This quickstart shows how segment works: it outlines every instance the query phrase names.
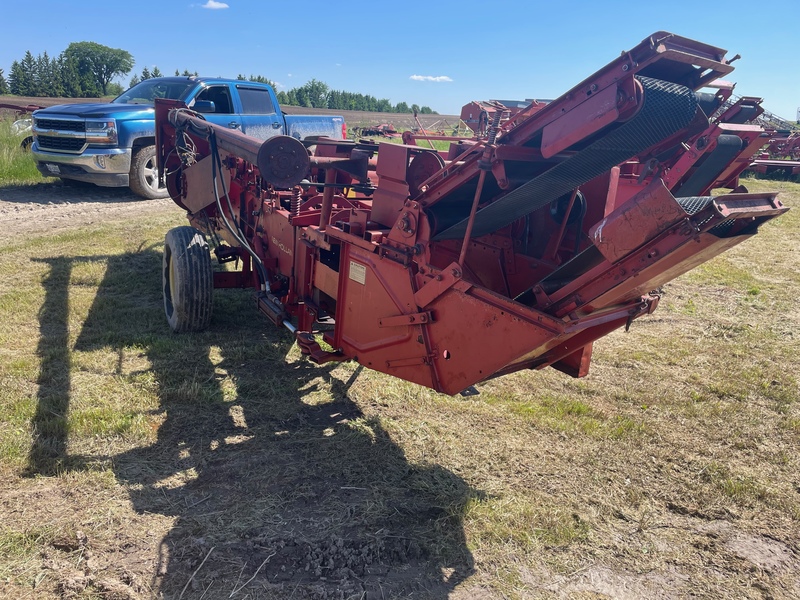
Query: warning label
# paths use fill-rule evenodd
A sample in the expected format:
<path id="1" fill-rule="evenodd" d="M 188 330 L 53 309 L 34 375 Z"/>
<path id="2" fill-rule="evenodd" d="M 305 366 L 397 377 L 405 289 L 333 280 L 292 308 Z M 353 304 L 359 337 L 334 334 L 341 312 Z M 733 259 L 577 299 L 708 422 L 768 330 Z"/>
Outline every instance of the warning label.
<path id="1" fill-rule="evenodd" d="M 362 264 L 358 263 L 354 261 L 350 261 L 349 274 L 349 278 L 354 281 L 363 285 L 365 284 L 366 278 L 366 266 Z"/>

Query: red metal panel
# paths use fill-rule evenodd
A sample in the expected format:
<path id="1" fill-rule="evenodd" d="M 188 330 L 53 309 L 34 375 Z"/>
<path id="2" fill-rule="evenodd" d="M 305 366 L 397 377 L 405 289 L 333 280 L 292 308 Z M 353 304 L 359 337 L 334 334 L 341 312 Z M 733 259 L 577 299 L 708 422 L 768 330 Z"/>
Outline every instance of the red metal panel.
<path id="1" fill-rule="evenodd" d="M 592 242 L 609 262 L 616 262 L 676 223 L 686 218 L 686 213 L 675 200 L 660 179 L 655 181 L 644 190 L 629 200 L 591 228 L 589 235 Z"/>

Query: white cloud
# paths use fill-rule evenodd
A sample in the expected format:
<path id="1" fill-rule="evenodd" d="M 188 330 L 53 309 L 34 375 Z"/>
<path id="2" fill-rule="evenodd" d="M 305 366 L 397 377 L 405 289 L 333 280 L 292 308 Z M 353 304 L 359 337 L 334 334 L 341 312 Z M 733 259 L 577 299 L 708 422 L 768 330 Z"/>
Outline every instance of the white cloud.
<path id="1" fill-rule="evenodd" d="M 215 10 L 221 9 L 225 9 L 230 8 L 228 4 L 223 2 L 219 2 L 215 0 L 207 0 L 207 2 L 201 6 L 203 8 Z"/>
<path id="2" fill-rule="evenodd" d="M 429 76 L 417 75 L 413 75 L 409 77 L 411 80 L 420 81 L 445 82 L 451 82 L 454 80 L 448 76 Z"/>

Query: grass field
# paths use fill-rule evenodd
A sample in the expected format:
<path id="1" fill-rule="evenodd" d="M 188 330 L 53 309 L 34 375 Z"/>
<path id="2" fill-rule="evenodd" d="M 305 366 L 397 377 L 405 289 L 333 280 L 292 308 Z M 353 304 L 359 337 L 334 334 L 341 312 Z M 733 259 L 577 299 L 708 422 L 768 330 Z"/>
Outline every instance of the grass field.
<path id="1" fill-rule="evenodd" d="M 200 335 L 171 335 L 162 317 L 159 276 L 163 233 L 184 220 L 177 210 L 157 215 L 5 245 L 0 251 L 0 455 L 3 483 L 0 501 L 0 592 L 7 597 L 118 597 L 179 596 L 203 558 L 209 558 L 182 597 L 222 597 L 249 579 L 259 564 L 273 554 L 240 597 L 285 597 L 287 581 L 298 589 L 295 597 L 320 597 L 348 586 L 330 581 L 381 580 L 388 597 L 508 597 L 621 597 L 657 597 L 658 589 L 707 597 L 796 597 L 800 511 L 798 373 L 798 281 L 800 225 L 796 209 L 765 228 L 759 236 L 668 286 L 659 312 L 599 342 L 591 376 L 577 381 L 553 372 L 520 373 L 483 384 L 477 398 L 448 397 L 350 365 L 315 367 L 300 358 L 288 335 L 273 329 L 255 314 L 248 293 L 219 292 L 212 329 Z M 752 189 L 783 188 L 785 203 L 798 205 L 800 185 L 748 180 Z M 288 576 L 298 570 L 304 575 L 298 583 Z"/>
<path id="2" fill-rule="evenodd" d="M 0 596 L 10 598 L 515 598 L 795 598 L 800 596 L 800 397 L 797 374 L 800 370 L 800 183 L 745 180 L 752 192 L 778 188 L 793 211 L 766 225 L 758 236 L 668 285 L 657 313 L 597 342 L 591 375 L 578 381 L 552 371 L 518 373 L 480 385 L 477 397 L 449 397 L 349 364 L 317 367 L 301 358 L 289 335 L 259 317 L 248 292 L 216 291 L 212 328 L 201 334 L 173 335 L 163 317 L 160 288 L 162 240 L 168 228 L 186 223 L 178 208 L 40 237 L 0 241 Z"/>
<path id="3" fill-rule="evenodd" d="M 0 185 L 17 185 L 37 181 L 42 179 L 29 153 L 23 152 L 19 146 L 22 138 L 14 134 L 12 130 L 13 119 L 8 118 L 0 118 Z"/>

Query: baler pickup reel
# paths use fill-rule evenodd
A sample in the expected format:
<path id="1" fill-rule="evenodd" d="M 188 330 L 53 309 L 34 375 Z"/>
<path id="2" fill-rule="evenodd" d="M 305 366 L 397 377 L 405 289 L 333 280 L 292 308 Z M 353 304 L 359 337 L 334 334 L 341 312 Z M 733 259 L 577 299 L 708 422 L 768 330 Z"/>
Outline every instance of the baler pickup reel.
<path id="1" fill-rule="evenodd" d="M 259 307 L 274 322 L 292 329 L 303 352 L 316 362 L 352 359 L 369 367 L 452 395 L 488 378 L 524 369 L 552 366 L 574 376 L 587 375 L 593 341 L 657 308 L 660 286 L 756 233 L 761 224 L 787 210 L 772 193 L 749 194 L 737 181 L 765 140 L 763 130 L 731 116 L 737 111 L 723 110 L 733 86 L 723 82 L 712 91 L 700 91 L 732 71 L 724 50 L 659 31 L 551 103 L 535 102 L 515 114 L 497 108 L 483 137 L 453 137 L 446 152 L 415 145 L 422 136 L 405 136 L 406 144 L 278 137 L 263 142 L 209 123 L 176 102 L 156 102 L 159 163 L 174 201 L 187 211 L 191 226 L 211 237 L 223 255 L 240 258 L 240 271 L 214 271 L 213 286 L 258 288 Z M 174 306 L 175 299 L 165 283 L 165 305 Z M 720 187 L 734 192 L 711 196 Z"/>

